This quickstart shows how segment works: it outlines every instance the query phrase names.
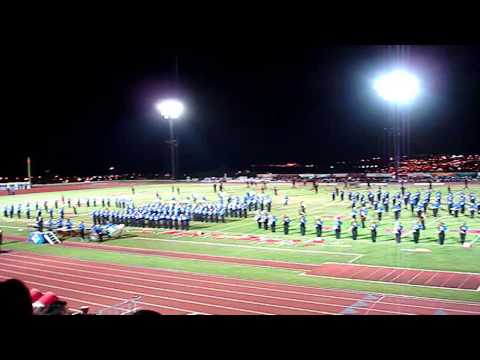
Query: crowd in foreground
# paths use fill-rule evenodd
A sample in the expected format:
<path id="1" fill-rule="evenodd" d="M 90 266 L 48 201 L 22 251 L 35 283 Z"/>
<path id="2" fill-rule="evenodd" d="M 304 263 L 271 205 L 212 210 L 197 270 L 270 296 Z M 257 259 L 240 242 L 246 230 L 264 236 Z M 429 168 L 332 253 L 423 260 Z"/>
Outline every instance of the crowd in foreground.
<path id="1" fill-rule="evenodd" d="M 26 319 L 36 315 L 89 315 L 89 306 L 83 306 L 78 310 L 69 309 L 67 302 L 60 299 L 50 291 L 43 294 L 38 289 L 28 288 L 22 281 L 15 279 L 9 279 L 4 281 L 0 282 L 0 319 Z M 129 315 L 142 316 L 151 316 L 162 315 L 156 311 L 137 309 Z"/>

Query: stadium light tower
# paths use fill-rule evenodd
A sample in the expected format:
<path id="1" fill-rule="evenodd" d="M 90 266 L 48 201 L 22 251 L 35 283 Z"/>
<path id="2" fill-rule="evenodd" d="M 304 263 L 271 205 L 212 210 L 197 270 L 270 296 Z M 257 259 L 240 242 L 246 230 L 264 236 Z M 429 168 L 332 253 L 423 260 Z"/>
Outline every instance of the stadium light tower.
<path id="1" fill-rule="evenodd" d="M 420 92 L 420 81 L 415 75 L 403 69 L 397 69 L 382 75 L 373 81 L 373 87 L 379 96 L 390 104 L 394 120 L 394 153 L 396 178 L 398 180 L 401 155 L 402 141 L 405 137 L 403 133 L 407 124 L 402 125 L 402 121 L 405 117 L 405 113 L 403 108 L 413 102 L 418 96 Z"/>
<path id="2" fill-rule="evenodd" d="M 380 97 L 387 101 L 397 105 L 402 105 L 410 103 L 416 98 L 419 92 L 419 81 L 416 76 L 404 70 L 395 70 L 377 78 L 374 82 L 374 88 Z"/>
<path id="3" fill-rule="evenodd" d="M 170 135 L 170 140 L 166 142 L 170 144 L 171 152 L 171 176 L 172 180 L 175 180 L 176 176 L 175 151 L 178 146 L 178 144 L 174 137 L 173 124 L 175 120 L 179 119 L 184 112 L 184 108 L 183 103 L 175 99 L 168 99 L 160 101 L 156 105 L 157 110 L 163 118 L 169 121 Z"/>

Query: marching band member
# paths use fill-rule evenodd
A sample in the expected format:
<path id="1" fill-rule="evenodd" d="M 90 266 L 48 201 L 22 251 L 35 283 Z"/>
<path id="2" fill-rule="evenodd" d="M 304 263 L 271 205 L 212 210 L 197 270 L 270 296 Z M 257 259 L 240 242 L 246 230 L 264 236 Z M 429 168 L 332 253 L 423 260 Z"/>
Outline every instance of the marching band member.
<path id="1" fill-rule="evenodd" d="M 371 235 L 371 239 L 374 244 L 376 241 L 377 236 L 377 232 L 378 224 L 375 222 L 373 222 L 370 227 Z"/>
<path id="2" fill-rule="evenodd" d="M 321 218 L 317 218 L 315 222 L 316 235 L 317 237 L 321 237 L 322 235 L 323 226 L 323 222 Z"/>
<path id="3" fill-rule="evenodd" d="M 442 222 L 441 222 L 438 228 L 438 241 L 440 245 L 443 245 L 445 240 L 445 234 L 447 230 L 448 232 L 448 227 Z"/>
<path id="4" fill-rule="evenodd" d="M 468 230 L 468 226 L 464 222 L 462 226 L 460 226 L 459 231 L 460 237 L 460 241 L 462 245 L 465 243 L 466 237 Z"/>

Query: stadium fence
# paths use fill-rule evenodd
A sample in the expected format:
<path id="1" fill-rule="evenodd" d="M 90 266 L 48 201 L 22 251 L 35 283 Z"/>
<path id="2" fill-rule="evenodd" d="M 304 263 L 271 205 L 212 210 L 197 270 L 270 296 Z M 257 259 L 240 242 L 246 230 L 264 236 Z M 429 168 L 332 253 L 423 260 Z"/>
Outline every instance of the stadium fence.
<path id="1" fill-rule="evenodd" d="M 132 298 L 124 301 L 118 304 L 116 304 L 102 310 L 98 311 L 95 315 L 130 315 L 139 310 L 137 306 L 139 301 L 141 300 L 141 296 L 136 296 Z"/>

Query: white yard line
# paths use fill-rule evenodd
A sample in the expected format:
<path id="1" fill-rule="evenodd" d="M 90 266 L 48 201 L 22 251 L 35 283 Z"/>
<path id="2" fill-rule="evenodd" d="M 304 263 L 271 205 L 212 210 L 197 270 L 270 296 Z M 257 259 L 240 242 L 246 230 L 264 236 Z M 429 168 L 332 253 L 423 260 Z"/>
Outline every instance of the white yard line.
<path id="1" fill-rule="evenodd" d="M 356 261 L 365 256 L 366 255 L 359 255 L 353 259 L 347 262 L 351 264 L 352 263 Z"/>
<path id="2" fill-rule="evenodd" d="M 189 242 L 189 244 L 197 244 L 211 246 L 220 246 L 240 248 L 247 248 L 260 250 L 273 251 L 278 251 L 297 252 L 302 253 L 325 254 L 329 255 L 352 256 L 359 256 L 364 254 L 341 252 L 335 252 L 316 250 L 287 249 L 283 248 L 264 247 L 248 245 L 222 243 L 202 242 L 196 241 L 194 242 Z M 182 243 L 186 244 L 185 240 L 163 239 L 156 239 L 140 237 L 136 237 L 136 239 L 155 241 L 166 242 Z M 168 249 L 163 251 L 169 251 Z"/>
<path id="3" fill-rule="evenodd" d="M 472 245 L 480 239 L 480 235 L 478 235 L 472 243 L 471 241 L 471 245 Z"/>

